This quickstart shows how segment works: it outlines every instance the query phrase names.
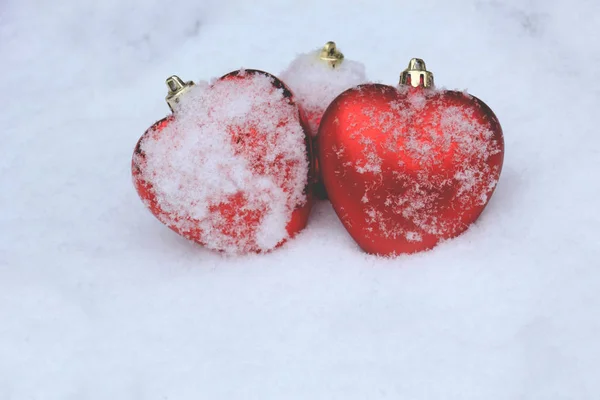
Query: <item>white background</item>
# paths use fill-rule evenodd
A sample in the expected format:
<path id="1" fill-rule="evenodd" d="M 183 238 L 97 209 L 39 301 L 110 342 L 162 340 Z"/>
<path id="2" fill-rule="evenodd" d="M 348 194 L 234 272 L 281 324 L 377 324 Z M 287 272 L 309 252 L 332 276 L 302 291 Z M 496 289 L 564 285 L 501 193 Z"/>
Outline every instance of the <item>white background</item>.
<path id="1" fill-rule="evenodd" d="M 594 0 L 330 1 L 143 0 L 71 1 L 2 0 L 0 8 L 0 399 L 117 399 L 180 400 L 203 399 L 600 399 L 600 134 L 597 121 L 600 115 L 600 3 Z M 137 139 L 156 120 L 167 114 L 164 79 L 175 72 L 186 79 L 209 79 L 242 67 L 262 69 L 278 75 L 297 54 L 320 46 L 333 39 L 348 58 L 364 62 L 370 79 L 393 85 L 411 57 L 424 57 L 439 86 L 468 90 L 491 106 L 502 123 L 507 143 L 504 170 L 496 192 L 484 214 L 467 233 L 426 253 L 389 260 L 364 255 L 344 230 L 327 202 L 316 205 L 307 230 L 284 247 L 268 255 L 228 259 L 189 243 L 163 226 L 143 207 L 130 181 L 130 159 Z"/>

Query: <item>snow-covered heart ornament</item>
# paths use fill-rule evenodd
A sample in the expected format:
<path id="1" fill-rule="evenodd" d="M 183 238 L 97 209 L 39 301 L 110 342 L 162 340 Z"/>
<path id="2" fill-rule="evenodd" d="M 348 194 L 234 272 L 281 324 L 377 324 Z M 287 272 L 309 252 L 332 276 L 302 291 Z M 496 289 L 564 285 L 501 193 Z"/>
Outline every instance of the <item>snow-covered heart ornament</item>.
<path id="1" fill-rule="evenodd" d="M 305 227 L 312 202 L 309 184 L 311 169 L 311 147 L 305 122 L 290 90 L 275 76 L 259 70 L 237 70 L 209 83 L 184 82 L 175 76 L 168 79 L 169 93 L 166 99 L 173 113 L 156 123 L 144 133 L 138 142 L 132 158 L 132 174 L 135 187 L 139 195 L 152 214 L 171 229 L 188 239 L 212 249 L 230 254 L 259 253 L 266 252 L 278 247 Z"/>
<path id="2" fill-rule="evenodd" d="M 281 79 L 290 87 L 306 117 L 310 133 L 313 139 L 313 148 L 316 156 L 318 154 L 317 134 L 320 122 L 324 112 L 334 98 L 348 89 L 367 82 L 365 67 L 362 63 L 346 58 L 333 41 L 329 41 L 320 49 L 316 49 L 307 53 L 299 54 L 280 75 Z M 315 166 L 316 172 L 315 194 L 322 199 L 327 197 L 319 174 L 318 157 Z"/>
<path id="3" fill-rule="evenodd" d="M 503 133 L 498 119 L 484 102 L 468 93 L 434 88 L 432 73 L 426 70 L 423 60 L 413 58 L 401 76 L 399 87 L 377 84 L 365 84 L 345 91 L 332 102 L 322 118 L 319 131 L 320 167 L 326 189 L 334 209 L 349 233 L 364 251 L 380 255 L 393 255 L 418 252 L 432 248 L 440 241 L 454 237 L 465 231 L 482 213 L 494 191 L 500 176 L 504 155 Z"/>

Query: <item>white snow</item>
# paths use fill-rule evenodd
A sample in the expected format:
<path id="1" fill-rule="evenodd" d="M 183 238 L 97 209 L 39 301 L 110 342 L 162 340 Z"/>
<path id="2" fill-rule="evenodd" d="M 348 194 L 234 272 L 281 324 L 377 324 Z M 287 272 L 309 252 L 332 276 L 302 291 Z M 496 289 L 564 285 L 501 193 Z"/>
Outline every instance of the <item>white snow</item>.
<path id="1" fill-rule="evenodd" d="M 596 71 L 600 61 L 599 1 L 483 1 L 371 2 L 181 1 L 165 2 L 133 0 L 101 2 L 10 0 L 0 3 L 0 68 L 1 72 L 0 129 L 0 399 L 86 400 L 291 399 L 441 399 L 454 400 L 559 399 L 596 400 L 600 395 L 600 208 L 598 115 L 600 87 Z M 390 260 L 364 255 L 349 237 L 327 202 L 318 203 L 303 234 L 267 255 L 227 258 L 185 240 L 157 221 L 141 203 L 131 183 L 130 162 L 136 141 L 153 122 L 166 114 L 164 79 L 175 73 L 186 79 L 208 79 L 245 66 L 278 74 L 298 53 L 326 42 L 334 39 L 347 57 L 364 62 L 370 79 L 393 85 L 411 57 L 424 58 L 438 85 L 467 90 L 490 105 L 504 127 L 506 150 L 503 171 L 495 193 L 482 217 L 463 235 L 426 253 Z"/>
<path id="2" fill-rule="evenodd" d="M 151 130 L 140 142 L 140 154 L 134 154 L 135 167 L 140 169 L 139 178 L 149 184 L 161 211 L 158 217 L 162 222 L 211 249 L 222 251 L 229 254 L 241 254 L 253 251 L 268 251 L 289 237 L 286 227 L 292 218 L 293 211 L 307 203 L 305 191 L 309 168 L 305 142 L 305 133 L 302 127 L 297 106 L 288 103 L 282 88 L 275 89 L 273 78 L 262 74 L 242 72 L 241 79 L 216 80 L 212 85 L 201 81 L 182 95 L 174 111 L 174 118 L 161 130 Z"/>
<path id="3" fill-rule="evenodd" d="M 344 55 L 344 59 L 334 67 L 319 58 L 322 48 L 318 48 L 306 53 L 301 53 L 294 58 L 290 64 L 279 76 L 291 89 L 306 115 L 310 131 L 313 136 L 317 135 L 320 121 L 323 114 L 333 99 L 344 91 L 367 81 L 365 65 Z"/>

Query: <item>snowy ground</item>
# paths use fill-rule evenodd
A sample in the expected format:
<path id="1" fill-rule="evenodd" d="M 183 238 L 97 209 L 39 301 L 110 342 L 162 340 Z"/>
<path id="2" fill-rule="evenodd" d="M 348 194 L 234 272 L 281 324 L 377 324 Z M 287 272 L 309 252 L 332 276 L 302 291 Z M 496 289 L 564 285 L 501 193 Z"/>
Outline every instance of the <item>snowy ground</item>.
<path id="1" fill-rule="evenodd" d="M 3 0 L 0 6 L 0 111 L 0 400 L 100 399 L 189 400 L 200 399 L 600 399 L 600 180 L 600 138 L 597 121 L 600 104 L 600 2 L 594 0 L 426 1 L 281 1 L 151 0 L 68 1 Z M 370 79 L 394 85 L 411 56 L 425 58 L 439 86 L 469 90 L 492 107 L 503 125 L 507 147 L 503 175 L 486 213 L 466 234 L 427 253 L 387 260 L 361 254 L 326 202 L 317 205 L 307 229 L 295 240 L 270 255 L 228 259 L 193 245 L 165 228 L 143 207 L 132 186 L 129 167 L 133 146 L 146 128 L 167 113 L 164 79 L 174 72 L 187 79 L 207 79 L 244 66 L 279 73 L 298 54 L 319 46 L 334 39 L 347 57 L 365 62 Z"/>

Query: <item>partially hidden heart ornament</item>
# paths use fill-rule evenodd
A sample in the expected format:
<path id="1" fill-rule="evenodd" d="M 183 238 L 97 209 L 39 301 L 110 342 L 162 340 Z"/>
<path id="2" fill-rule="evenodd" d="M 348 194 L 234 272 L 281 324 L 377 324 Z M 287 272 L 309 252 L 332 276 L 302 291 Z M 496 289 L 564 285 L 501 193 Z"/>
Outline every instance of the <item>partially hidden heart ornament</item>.
<path id="1" fill-rule="evenodd" d="M 306 117 L 309 130 L 313 140 L 313 150 L 318 156 L 318 142 L 317 137 L 319 125 L 324 112 L 334 98 L 348 89 L 367 82 L 365 67 L 362 63 L 346 58 L 338 48 L 335 42 L 329 41 L 320 49 L 316 49 L 310 52 L 298 55 L 280 75 L 281 79 L 290 87 Z M 316 157 L 315 170 L 316 180 L 314 188 L 315 195 L 319 198 L 323 199 L 327 197 L 319 172 L 318 159 Z"/>
<path id="2" fill-rule="evenodd" d="M 504 140 L 500 123 L 490 108 L 481 100 L 465 92 L 435 89 L 432 76 L 421 59 L 412 59 L 407 69 L 401 74 L 400 85 L 396 87 L 379 84 L 364 84 L 345 91 L 330 104 L 321 121 L 319 131 L 319 162 L 324 184 L 334 209 L 349 233 L 362 249 L 369 253 L 388 256 L 423 251 L 431 248 L 443 240 L 453 238 L 465 231 L 482 213 L 495 189 L 501 173 L 504 155 Z"/>
<path id="3" fill-rule="evenodd" d="M 305 227 L 312 202 L 309 184 L 311 169 L 311 147 L 306 124 L 291 92 L 279 79 L 265 72 L 256 70 L 237 70 L 209 83 L 184 82 L 175 76 L 168 79 L 169 93 L 166 99 L 173 113 L 156 123 L 142 135 L 135 148 L 132 161 L 132 175 L 137 192 L 152 214 L 171 229 L 188 239 L 215 250 L 231 254 L 258 253 L 266 252 L 278 247 Z"/>

